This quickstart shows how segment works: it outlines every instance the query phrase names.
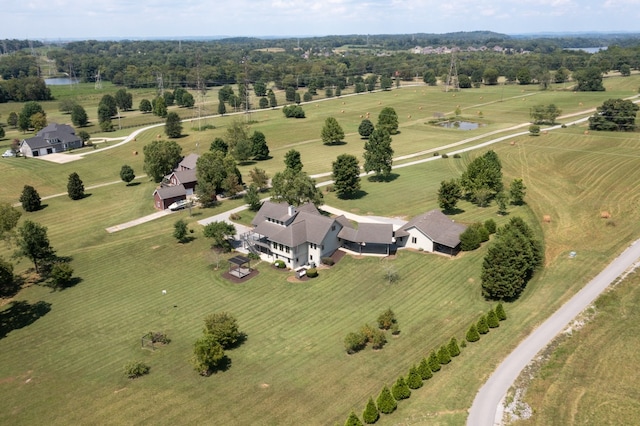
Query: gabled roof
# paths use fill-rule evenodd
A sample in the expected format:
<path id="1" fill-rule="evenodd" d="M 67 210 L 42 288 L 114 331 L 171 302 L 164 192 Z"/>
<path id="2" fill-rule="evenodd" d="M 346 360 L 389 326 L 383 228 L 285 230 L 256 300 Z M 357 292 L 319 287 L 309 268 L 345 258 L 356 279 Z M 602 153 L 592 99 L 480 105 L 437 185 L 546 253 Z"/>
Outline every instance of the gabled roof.
<path id="1" fill-rule="evenodd" d="M 338 235 L 341 238 L 348 241 L 359 243 L 382 244 L 393 244 L 393 224 L 377 223 L 370 223 L 364 222 L 359 224 L 357 230 L 352 228 L 343 228 Z"/>
<path id="2" fill-rule="evenodd" d="M 408 232 L 413 227 L 435 242 L 450 247 L 455 248 L 460 242 L 459 235 L 466 229 L 465 225 L 456 223 L 450 219 L 439 210 L 433 210 L 413 218 L 399 230 Z"/>
<path id="3" fill-rule="evenodd" d="M 319 216 L 320 213 L 313 203 L 306 203 L 297 207 L 290 206 L 285 202 L 280 202 L 278 203 L 270 201 L 265 201 L 257 213 L 252 222 L 252 225 L 256 226 L 268 219 L 270 219 L 286 223 L 296 216 L 298 213 L 303 212 L 311 213 Z"/>
<path id="4" fill-rule="evenodd" d="M 196 168 L 196 164 L 197 160 L 199 157 L 199 155 L 194 153 L 190 153 L 190 154 L 183 158 L 181 162 L 178 164 L 178 168 L 181 169 L 195 170 Z"/>
<path id="5" fill-rule="evenodd" d="M 156 193 L 157 193 L 161 200 L 182 196 L 186 196 L 186 190 L 183 184 L 172 186 L 162 186 L 157 188 L 154 192 L 154 197 Z"/>
<path id="6" fill-rule="evenodd" d="M 196 171 L 195 169 L 190 169 L 186 170 L 177 170 L 172 172 L 167 178 L 170 180 L 173 175 L 179 184 L 187 184 L 197 182 Z"/>
<path id="7" fill-rule="evenodd" d="M 51 123 L 36 133 L 34 137 L 23 140 L 23 143 L 33 149 L 47 148 L 57 144 L 74 142 L 82 140 L 81 138 L 75 134 L 75 130 L 71 126 L 64 124 Z"/>

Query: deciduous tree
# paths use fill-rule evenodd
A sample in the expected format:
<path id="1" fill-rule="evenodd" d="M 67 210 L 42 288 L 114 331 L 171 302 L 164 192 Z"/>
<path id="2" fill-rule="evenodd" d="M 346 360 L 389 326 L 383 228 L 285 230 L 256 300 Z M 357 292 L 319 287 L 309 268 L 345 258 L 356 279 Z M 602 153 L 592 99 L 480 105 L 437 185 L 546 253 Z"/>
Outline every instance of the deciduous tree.
<path id="1" fill-rule="evenodd" d="M 573 72 L 573 79 L 577 82 L 576 89 L 578 91 L 605 91 L 602 81 L 602 71 L 597 67 L 594 66 L 584 69 L 577 70 Z"/>
<path id="2" fill-rule="evenodd" d="M 239 329 L 237 319 L 231 314 L 227 312 L 218 312 L 220 313 L 209 314 L 205 319 L 204 333 L 212 335 L 220 344 L 225 349 L 229 349 L 234 347 L 244 339 L 244 334 Z"/>
<path id="3" fill-rule="evenodd" d="M 294 206 L 298 206 L 307 202 L 315 204 L 316 206 L 322 204 L 323 196 L 316 186 L 315 180 L 311 178 L 302 170 L 298 171 L 288 168 L 283 171 L 275 174 L 272 180 L 272 200 L 278 202 L 282 201 Z"/>
<path id="4" fill-rule="evenodd" d="M 51 286 L 56 289 L 62 289 L 67 287 L 71 284 L 73 275 L 73 269 L 69 263 L 65 262 L 56 262 L 53 266 L 50 273 L 50 278 Z"/>
<path id="5" fill-rule="evenodd" d="M 292 149 L 285 154 L 285 158 L 284 160 L 286 168 L 292 170 L 296 171 L 301 171 L 303 167 L 303 163 L 301 161 L 301 156 L 299 151 Z"/>
<path id="6" fill-rule="evenodd" d="M 344 139 L 344 132 L 342 128 L 334 117 L 327 117 L 324 125 L 321 132 L 321 136 L 323 143 L 329 145 L 338 143 Z"/>
<path id="7" fill-rule="evenodd" d="M 151 102 L 147 99 L 142 99 L 140 102 L 139 106 L 139 110 L 143 113 L 147 113 L 152 111 L 152 106 Z"/>
<path id="8" fill-rule="evenodd" d="M 33 101 L 29 101 L 24 104 L 22 109 L 18 117 L 18 128 L 24 132 L 33 127 L 31 120 L 32 116 L 38 113 L 43 114 L 46 118 L 46 114 L 42 106 L 37 102 Z"/>
<path id="9" fill-rule="evenodd" d="M 208 376 L 217 370 L 222 364 L 225 358 L 224 350 L 220 343 L 216 340 L 214 336 L 205 333 L 202 337 L 197 340 L 194 345 L 194 355 L 192 361 L 195 369 L 203 376 Z"/>
<path id="10" fill-rule="evenodd" d="M 369 138 L 369 137 L 374 130 L 375 129 L 373 123 L 368 119 L 363 119 L 359 126 L 358 131 L 361 137 L 365 139 Z"/>
<path id="11" fill-rule="evenodd" d="M 526 187 L 524 184 L 522 179 L 515 178 L 511 183 L 509 189 L 509 195 L 512 204 L 518 205 L 522 205 L 524 202 L 524 198 L 526 194 Z"/>
<path id="12" fill-rule="evenodd" d="M 379 177 L 386 177 L 392 172 L 393 150 L 391 147 L 391 137 L 387 131 L 379 127 L 374 130 L 365 144 L 364 148 L 365 150 L 364 157 L 365 161 L 364 166 L 364 170 L 368 173 L 372 171 Z"/>
<path id="13" fill-rule="evenodd" d="M 165 175 L 170 173 L 182 158 L 182 147 L 173 141 L 156 140 L 143 147 L 144 159 L 144 170 L 156 183 L 161 182 Z"/>
<path id="14" fill-rule="evenodd" d="M 440 187 L 438 191 L 438 200 L 440 208 L 444 211 L 447 212 L 453 211 L 456 207 L 457 203 L 462 196 L 462 190 L 457 180 L 456 179 L 452 179 L 448 181 L 442 181 Z"/>
<path id="15" fill-rule="evenodd" d="M 18 247 L 17 254 L 28 258 L 33 262 L 36 273 L 40 273 L 43 262 L 50 260 L 55 256 L 55 252 L 51 246 L 47 234 L 47 228 L 29 220 L 25 220 L 18 230 Z"/>
<path id="16" fill-rule="evenodd" d="M 77 104 L 72 107 L 71 113 L 71 119 L 74 126 L 83 127 L 88 124 L 88 117 L 84 108 L 80 105 Z"/>
<path id="17" fill-rule="evenodd" d="M 231 245 L 229 240 L 236 232 L 235 226 L 229 223 L 222 221 L 217 221 L 209 224 L 204 227 L 204 236 L 213 240 L 212 246 L 227 251 L 231 251 Z"/>
<path id="18" fill-rule="evenodd" d="M 250 137 L 252 149 L 251 150 L 251 154 L 255 159 L 260 160 L 264 160 L 269 158 L 269 148 L 266 141 L 266 137 L 263 132 L 259 131 L 254 131 Z"/>
<path id="19" fill-rule="evenodd" d="M 593 116 L 589 118 L 589 126 L 590 130 L 616 131 L 636 131 L 635 119 L 640 106 L 634 103 L 630 100 L 616 99 L 609 99 L 601 105 Z"/>
<path id="20" fill-rule="evenodd" d="M 133 168 L 128 165 L 123 165 L 120 171 L 120 176 L 122 181 L 123 181 L 128 184 L 127 185 L 135 179 L 135 174 Z"/>
<path id="21" fill-rule="evenodd" d="M 396 111 L 391 107 L 384 107 L 381 111 L 378 116 L 378 120 L 376 125 L 376 129 L 386 130 L 388 134 L 392 135 L 397 133 L 398 129 L 398 117 Z"/>
<path id="22" fill-rule="evenodd" d="M 180 244 L 184 242 L 188 232 L 188 228 L 187 223 L 182 219 L 180 219 L 174 223 L 174 226 L 173 237 L 177 239 Z"/>

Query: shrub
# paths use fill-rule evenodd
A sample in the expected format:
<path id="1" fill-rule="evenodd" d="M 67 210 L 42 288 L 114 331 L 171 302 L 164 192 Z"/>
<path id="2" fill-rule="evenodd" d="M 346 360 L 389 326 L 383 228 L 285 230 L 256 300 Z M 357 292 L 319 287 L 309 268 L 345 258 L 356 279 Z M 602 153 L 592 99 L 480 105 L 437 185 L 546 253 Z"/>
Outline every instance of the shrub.
<path id="1" fill-rule="evenodd" d="M 283 112 L 286 118 L 305 118 L 305 113 L 303 109 L 298 105 L 288 105 L 283 108 Z"/>
<path id="2" fill-rule="evenodd" d="M 256 253 L 250 252 L 247 257 L 252 260 L 259 260 L 260 258 L 260 256 Z"/>
<path id="3" fill-rule="evenodd" d="M 435 157 L 439 156 L 439 154 L 437 151 L 433 153 L 434 158 Z"/>
<path id="4" fill-rule="evenodd" d="M 445 365 L 451 362 L 451 357 L 449 352 L 446 346 L 445 347 L 444 345 L 439 348 L 437 356 L 438 356 L 438 360 L 440 364 Z"/>
<path id="5" fill-rule="evenodd" d="M 225 312 L 220 312 L 206 316 L 204 320 L 204 333 L 210 335 L 220 344 L 223 349 L 228 349 L 234 347 L 243 341 L 246 336 L 244 333 L 239 330 L 237 319 L 232 314 Z"/>
<path id="6" fill-rule="evenodd" d="M 453 155 L 453 158 L 461 158 L 460 154 L 456 153 Z"/>
<path id="7" fill-rule="evenodd" d="M 480 340 L 480 335 L 475 324 L 472 324 L 467 332 L 466 337 L 466 341 L 471 342 L 475 342 L 479 340 Z"/>
<path id="8" fill-rule="evenodd" d="M 374 332 L 371 341 L 373 350 L 374 349 L 382 349 L 384 345 L 385 345 L 387 341 L 384 333 L 380 330 L 374 330 Z"/>
<path id="9" fill-rule="evenodd" d="M 482 334 L 486 334 L 489 332 L 489 328 L 487 322 L 486 316 L 482 315 L 484 316 L 481 316 L 477 323 L 477 329 L 478 333 Z"/>
<path id="10" fill-rule="evenodd" d="M 321 258 L 321 263 L 328 266 L 333 266 L 335 262 L 334 261 L 331 257 L 326 256 Z"/>
<path id="11" fill-rule="evenodd" d="M 167 344 L 171 341 L 168 337 L 166 333 L 162 332 L 149 332 L 147 336 L 151 339 L 152 343 L 156 343 Z"/>
<path id="12" fill-rule="evenodd" d="M 236 221 L 241 219 L 241 215 L 238 213 L 231 213 L 229 217 L 230 219 Z"/>
<path id="13" fill-rule="evenodd" d="M 461 242 L 461 251 L 469 251 L 477 249 L 481 243 L 480 236 L 477 231 L 477 229 L 472 226 L 466 228 L 466 230 L 461 233 L 459 237 Z"/>
<path id="14" fill-rule="evenodd" d="M 390 328 L 391 334 L 395 336 L 399 335 L 400 333 L 399 327 L 397 322 L 394 322 Z"/>
<path id="15" fill-rule="evenodd" d="M 487 320 L 487 324 L 489 328 L 495 328 L 499 327 L 499 320 L 494 310 L 490 309 L 486 316 Z"/>
<path id="16" fill-rule="evenodd" d="M 380 417 L 378 409 L 373 401 L 372 397 L 370 397 L 367 404 L 362 416 L 364 423 L 368 424 L 372 424 L 376 422 Z"/>
<path id="17" fill-rule="evenodd" d="M 397 402 L 391 393 L 388 387 L 385 385 L 383 388 L 376 401 L 377 406 L 380 412 L 386 414 L 390 414 L 397 409 Z"/>
<path id="18" fill-rule="evenodd" d="M 495 221 L 492 219 L 487 219 L 484 223 L 484 227 L 489 233 L 490 234 L 494 234 L 496 231 L 497 226 L 496 225 Z"/>
<path id="19" fill-rule="evenodd" d="M 124 370 L 125 375 L 130 379 L 134 379 L 142 376 L 149 373 L 150 367 L 144 363 L 139 361 L 132 361 L 125 365 Z"/>
<path id="20" fill-rule="evenodd" d="M 429 356 L 428 359 L 428 363 L 430 368 L 432 372 L 436 372 L 440 370 L 441 368 L 439 360 L 435 351 L 432 351 Z"/>
<path id="21" fill-rule="evenodd" d="M 366 346 L 367 340 L 366 336 L 361 333 L 356 333 L 352 332 L 346 336 L 344 340 L 345 348 L 348 354 L 352 354 L 357 352 L 361 350 Z"/>
<path id="22" fill-rule="evenodd" d="M 460 355 L 460 349 L 458 345 L 456 337 L 452 337 L 449 342 L 447 346 L 447 348 L 451 357 L 456 357 Z"/>
<path id="23" fill-rule="evenodd" d="M 390 308 L 380 314 L 377 320 L 378 324 L 378 327 L 381 329 L 386 330 L 390 329 L 393 324 L 397 322 L 394 313 Z"/>
<path id="24" fill-rule="evenodd" d="M 507 316 L 503 306 L 502 303 L 498 303 L 498 304 L 495 309 L 496 316 L 498 317 L 499 321 L 502 321 L 507 319 Z"/>
<path id="25" fill-rule="evenodd" d="M 397 400 L 408 399 L 411 395 L 411 391 L 407 385 L 403 377 L 402 376 L 397 379 L 396 383 L 392 387 L 391 392 L 393 397 Z"/>
<path id="26" fill-rule="evenodd" d="M 441 157 L 442 158 L 444 159 L 449 158 L 448 154 L 444 153 L 446 154 L 442 154 Z"/>
<path id="27" fill-rule="evenodd" d="M 369 325 L 370 324 L 365 324 L 365 325 L 361 327 L 360 333 L 365 337 L 367 343 L 372 342 L 375 334 L 377 330 Z"/>
<path id="28" fill-rule="evenodd" d="M 408 376 L 407 374 L 406 382 L 407 386 L 411 389 L 417 389 L 423 386 L 421 375 L 420 375 L 416 366 L 413 366 L 409 371 Z"/>
<path id="29" fill-rule="evenodd" d="M 422 379 L 423 380 L 427 380 L 433 377 L 433 374 L 428 361 L 426 357 L 423 357 L 423 358 L 419 365 L 418 366 L 418 371 Z"/>
<path id="30" fill-rule="evenodd" d="M 318 276 L 318 272 L 316 268 L 308 268 L 306 272 L 306 276 L 310 278 L 314 278 Z"/>
<path id="31" fill-rule="evenodd" d="M 274 266 L 281 269 L 285 268 L 285 262 L 280 259 L 279 259 L 274 262 Z"/>

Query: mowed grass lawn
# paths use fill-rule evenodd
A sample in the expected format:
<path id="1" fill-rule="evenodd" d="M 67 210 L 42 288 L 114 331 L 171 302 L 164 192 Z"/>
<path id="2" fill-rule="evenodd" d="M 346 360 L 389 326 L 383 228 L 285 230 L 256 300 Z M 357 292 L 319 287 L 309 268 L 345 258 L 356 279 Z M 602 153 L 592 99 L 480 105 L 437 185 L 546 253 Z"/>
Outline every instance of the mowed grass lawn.
<path id="1" fill-rule="evenodd" d="M 204 423 L 227 424 L 341 424 L 352 408 L 360 415 L 368 399 L 454 335 L 461 340 L 469 324 L 492 305 L 480 296 L 480 265 L 487 247 L 453 258 L 403 251 L 393 260 L 343 258 L 335 267 L 304 283 L 289 283 L 287 274 L 260 262 L 258 276 L 243 284 L 233 284 L 220 277 L 228 265 L 222 259 L 220 271 L 212 267 L 217 261 L 195 221 L 225 207 L 197 212 L 191 219 L 186 211 L 112 235 L 103 229 L 150 212 L 152 184 L 145 181 L 131 188 L 122 183 L 91 190 L 91 197 L 75 202 L 64 197 L 47 200 L 45 210 L 22 215 L 47 226 L 52 244 L 60 255 L 71 256 L 75 274 L 82 279 L 75 287 L 57 293 L 37 284 L 21 291 L 15 300 L 50 302 L 50 311 L 0 338 L 0 423 L 37 424 L 45 419 L 54 424 Z M 463 424 L 475 392 L 496 365 L 519 340 L 575 292 L 638 235 L 638 135 L 582 134 L 584 128 L 570 128 L 538 137 L 520 137 L 512 147 L 507 141 L 493 146 L 503 162 L 506 182 L 521 176 L 528 188 L 527 206 L 510 209 L 510 214 L 522 216 L 545 238 L 546 264 L 517 302 L 507 305 L 508 321 L 464 352 L 380 423 Z M 458 176 L 466 163 L 485 150 L 450 158 L 398 170 L 395 180 L 383 183 L 363 181 L 364 198 L 354 201 L 338 200 L 326 193 L 326 203 L 357 212 L 409 217 L 437 206 L 436 193 L 440 181 Z M 206 379 L 198 376 L 189 363 L 193 343 L 201 333 L 204 315 L 224 310 L 233 313 L 249 339 L 239 348 L 229 351 L 231 368 Z M 379 352 L 367 350 L 351 357 L 343 353 L 343 337 L 366 323 L 374 324 L 379 313 L 390 307 L 396 312 L 402 333 Z M 55 165 L 39 161 L 14 159 L 0 165 L 10 169 L 20 184 L 2 191 L 4 200 L 16 200 L 23 182 L 51 180 L 49 193 L 64 192 L 71 165 Z M 142 162 L 131 152 L 156 134 L 141 136 L 133 145 L 90 156 L 73 164 L 84 168 L 85 184 L 115 181 L 123 160 Z M 483 209 L 462 202 L 462 212 L 452 218 L 465 223 L 493 218 L 503 224 L 509 217 L 497 217 L 495 206 Z M 173 342 L 153 352 L 140 349 L 140 337 L 150 330 L 165 330 Z M 187 218 L 196 238 L 188 244 L 178 245 L 170 234 L 176 218 Z M 149 376 L 128 381 L 122 373 L 124 363 L 142 359 L 152 367 Z M 383 279 L 385 264 L 391 264 L 400 274 L 400 282 L 390 285 Z M 608 221 L 599 217 L 604 209 L 613 215 Z M 20 272 L 30 265 L 24 259 L 16 268 Z M 551 223 L 541 223 L 545 213 L 551 216 Z M 570 250 L 578 251 L 576 259 L 567 258 Z M 352 97 L 361 102 L 371 95 Z"/>
<path id="2" fill-rule="evenodd" d="M 621 283 L 595 301 L 592 320 L 578 330 L 563 338 L 539 371 L 526 392 L 525 401 L 532 407 L 534 415 L 529 420 L 517 422 L 519 424 L 562 424 L 566 425 L 581 424 L 635 424 L 640 412 L 637 365 L 640 361 L 640 354 L 635 338 L 640 331 L 640 277 L 636 272 L 629 276 Z"/>

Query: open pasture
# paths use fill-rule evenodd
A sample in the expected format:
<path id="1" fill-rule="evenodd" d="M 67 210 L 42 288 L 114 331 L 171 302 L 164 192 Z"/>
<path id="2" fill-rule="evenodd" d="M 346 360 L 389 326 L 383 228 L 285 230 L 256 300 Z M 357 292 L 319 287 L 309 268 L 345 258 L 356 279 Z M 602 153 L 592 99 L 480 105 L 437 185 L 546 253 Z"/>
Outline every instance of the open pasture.
<path id="1" fill-rule="evenodd" d="M 212 253 L 196 222 L 217 210 L 196 210 L 193 219 L 184 211 L 112 235 L 103 228 L 150 213 L 152 184 L 143 180 L 138 186 L 125 187 L 124 182 L 87 191 L 92 196 L 75 202 L 65 196 L 45 201 L 47 208 L 22 216 L 47 225 L 52 245 L 60 255 L 72 256 L 75 275 L 82 279 L 76 286 L 56 293 L 38 284 L 22 290 L 15 298 L 33 304 L 42 301 L 51 305 L 23 327 L 5 328 L 0 340 L 0 423 L 33 424 L 47 418 L 51 424 L 90 423 L 112 424 L 151 423 L 282 424 L 341 424 L 352 408 L 360 415 L 368 399 L 454 335 L 460 340 L 471 322 L 492 305 L 480 297 L 480 266 L 486 247 L 452 258 L 404 251 L 391 260 L 344 258 L 330 270 L 321 270 L 319 278 L 302 283 L 289 282 L 286 274 L 260 262 L 258 276 L 243 284 L 233 284 L 220 277 L 228 265 Z M 546 264 L 518 301 L 506 306 L 509 320 L 464 352 L 379 423 L 385 425 L 419 420 L 426 424 L 462 424 L 476 391 L 502 357 L 538 323 L 556 309 L 638 235 L 639 169 L 637 134 L 592 133 L 584 136 L 582 128 L 569 128 L 536 137 L 525 136 L 491 146 L 501 158 L 506 182 L 522 176 L 527 187 L 527 206 L 509 208 L 510 214 L 522 216 L 545 238 Z M 388 182 L 363 182 L 364 197 L 356 201 L 338 200 L 331 194 L 325 194 L 327 203 L 353 212 L 406 217 L 437 207 L 436 191 L 441 180 L 458 176 L 470 159 L 484 150 L 396 170 L 396 178 Z M 1 200 L 16 201 L 23 183 L 32 182 L 43 196 L 66 191 L 67 174 L 77 170 L 86 186 L 117 180 L 121 164 L 128 163 L 140 174 L 142 146 L 157 137 L 152 130 L 125 147 L 93 154 L 77 162 L 61 165 L 36 160 L 2 159 L 0 165 L 19 184 L 0 190 Z M 311 114 L 311 105 L 305 106 L 309 119 L 286 122 L 280 111 L 268 111 L 275 116 L 252 125 L 254 129 L 273 127 L 273 138 L 263 129 L 275 158 L 257 165 L 272 171 L 281 170 L 283 153 L 293 147 L 300 150 L 308 173 L 327 172 L 333 159 L 356 143 L 325 148 L 318 138 L 325 116 Z M 239 348 L 227 352 L 232 367 L 209 378 L 199 377 L 189 364 L 193 343 L 201 332 L 203 316 L 222 310 L 234 313 L 248 338 Z M 350 357 L 344 353 L 342 341 L 347 333 L 375 320 L 389 306 L 397 313 L 401 334 L 380 351 L 365 350 Z M 402 118 L 401 104 L 416 109 L 421 88 L 402 90 L 344 98 L 356 104 L 347 132 L 357 131 L 361 111 L 373 110 L 407 94 L 407 100 L 394 106 Z M 499 127 L 529 115 L 515 106 L 528 102 L 516 99 L 499 101 L 501 88 L 492 89 L 495 102 L 495 119 L 490 105 L 483 107 L 483 115 Z M 467 223 L 493 218 L 501 224 L 510 217 L 497 217 L 495 205 L 482 209 L 463 202 L 454 220 Z M 173 342 L 153 352 L 140 349 L 140 337 L 150 330 L 165 330 Z M 124 363 L 142 359 L 152 367 L 148 376 L 128 381 L 122 373 Z M 193 241 L 180 245 L 171 235 L 174 221 L 184 217 L 195 231 Z M 401 134 L 394 138 L 394 149 L 410 151 L 422 142 L 400 138 L 425 123 L 401 124 Z M 391 265 L 400 274 L 400 282 L 390 285 L 384 280 L 384 264 Z M 445 93 L 425 88 L 446 109 L 456 106 Z M 614 94 L 607 91 L 601 98 L 575 106 L 575 111 L 595 106 Z M 188 154 L 196 138 L 191 135 L 177 140 Z M 322 102 L 317 109 L 340 106 L 340 99 Z M 582 95 L 559 91 L 557 105 L 566 97 Z M 20 272 L 30 265 L 24 259 L 15 267 Z M 208 135 L 209 141 L 224 128 L 223 124 Z M 611 213 L 611 219 L 600 219 L 601 209 Z M 436 147 L 444 142 L 439 136 L 429 143 Z M 573 260 L 567 256 L 570 249 L 579 253 Z M 543 214 L 551 217 L 549 224 L 542 221 Z M 5 259 L 13 250 L 3 249 Z"/>

